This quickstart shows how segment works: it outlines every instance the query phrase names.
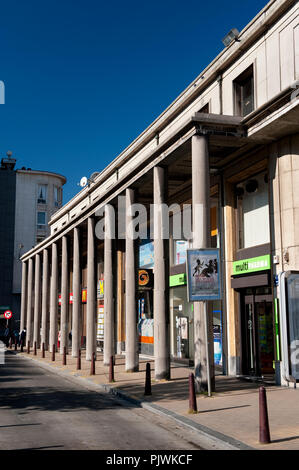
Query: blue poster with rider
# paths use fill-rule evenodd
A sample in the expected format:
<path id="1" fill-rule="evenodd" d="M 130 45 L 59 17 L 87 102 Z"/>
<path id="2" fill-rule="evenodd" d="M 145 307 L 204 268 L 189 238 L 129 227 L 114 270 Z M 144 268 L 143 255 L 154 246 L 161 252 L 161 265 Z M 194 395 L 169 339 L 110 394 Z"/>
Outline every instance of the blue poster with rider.
<path id="1" fill-rule="evenodd" d="M 195 301 L 216 300 L 221 299 L 220 263 L 219 249 L 188 249 L 187 252 L 186 268 L 187 274 L 188 298 L 189 302 Z"/>

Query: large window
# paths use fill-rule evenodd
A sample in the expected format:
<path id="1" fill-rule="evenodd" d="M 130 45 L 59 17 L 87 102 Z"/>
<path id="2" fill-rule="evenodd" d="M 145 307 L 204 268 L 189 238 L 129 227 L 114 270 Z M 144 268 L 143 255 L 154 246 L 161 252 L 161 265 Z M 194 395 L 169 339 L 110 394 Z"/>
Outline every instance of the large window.
<path id="1" fill-rule="evenodd" d="M 54 203 L 55 207 L 57 207 L 61 205 L 62 201 L 62 191 L 61 187 L 54 186 Z"/>
<path id="2" fill-rule="evenodd" d="M 254 87 L 253 70 L 253 66 L 251 66 L 243 72 L 238 78 L 234 80 L 234 95 L 235 101 L 234 105 L 235 111 L 235 115 L 241 116 L 245 116 L 254 110 Z"/>
<path id="3" fill-rule="evenodd" d="M 37 202 L 40 204 L 46 204 L 47 200 L 47 185 L 43 184 L 39 184 L 38 187 L 38 193 Z"/>
<path id="4" fill-rule="evenodd" d="M 46 222 L 46 212 L 42 212 L 41 211 L 37 212 L 37 224 L 38 228 L 42 228 L 41 229 L 45 228 Z"/>
<path id="5" fill-rule="evenodd" d="M 255 176 L 236 186 L 237 201 L 238 219 L 238 249 L 247 248 L 271 242 L 270 241 L 269 214 L 268 181 L 267 174 L 261 174 L 256 176 Z"/>

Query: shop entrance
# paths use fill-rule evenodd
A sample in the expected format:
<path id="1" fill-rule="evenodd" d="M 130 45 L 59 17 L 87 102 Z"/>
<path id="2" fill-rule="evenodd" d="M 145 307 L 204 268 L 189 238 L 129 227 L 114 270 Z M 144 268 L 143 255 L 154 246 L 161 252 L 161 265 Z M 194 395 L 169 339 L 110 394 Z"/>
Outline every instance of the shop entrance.
<path id="1" fill-rule="evenodd" d="M 274 374 L 273 364 L 274 358 L 273 314 L 272 313 L 272 295 L 262 294 L 257 295 L 253 293 L 252 295 L 244 295 L 243 300 L 242 331 L 243 329 L 243 371 L 244 375 L 249 375 L 257 377 Z"/>

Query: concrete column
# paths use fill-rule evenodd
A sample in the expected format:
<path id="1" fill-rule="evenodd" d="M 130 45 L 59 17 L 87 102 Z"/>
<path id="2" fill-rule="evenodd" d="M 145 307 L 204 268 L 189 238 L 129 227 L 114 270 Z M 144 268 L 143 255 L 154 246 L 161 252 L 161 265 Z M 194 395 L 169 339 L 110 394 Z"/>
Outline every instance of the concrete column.
<path id="1" fill-rule="evenodd" d="M 22 262 L 22 280 L 21 301 L 21 307 L 20 326 L 20 332 L 23 330 L 26 324 L 26 310 L 27 290 L 27 264 L 24 260 L 24 262 Z"/>
<path id="2" fill-rule="evenodd" d="M 95 327 L 96 323 L 95 321 L 96 317 L 96 276 L 95 249 L 95 233 L 94 218 L 89 216 L 87 223 L 88 224 L 87 231 L 87 318 L 86 341 L 86 360 L 92 360 L 92 355 L 96 350 L 95 346 L 96 342 L 95 339 L 96 331 Z"/>
<path id="3" fill-rule="evenodd" d="M 73 255 L 73 298 L 72 321 L 72 357 L 78 357 L 78 352 L 81 346 L 80 327 L 81 305 L 81 286 L 80 263 L 80 231 L 78 227 L 74 227 L 74 232 Z"/>
<path id="4" fill-rule="evenodd" d="M 57 247 L 57 243 L 52 243 L 52 255 L 51 270 L 50 293 L 50 327 L 49 342 L 50 349 L 51 353 L 54 345 L 56 350 L 57 340 L 57 332 L 58 310 L 58 260 Z"/>
<path id="5" fill-rule="evenodd" d="M 40 341 L 40 324 L 41 314 L 40 310 L 41 304 L 41 288 L 40 265 L 40 255 L 36 253 L 35 260 L 35 278 L 34 289 L 35 293 L 34 304 L 34 324 L 33 341 L 33 345 L 36 341 L 37 347 L 39 347 Z"/>
<path id="6" fill-rule="evenodd" d="M 46 350 L 48 347 L 48 338 L 49 338 L 48 334 L 49 312 L 49 269 L 48 250 L 44 248 L 43 253 L 43 262 L 42 285 L 42 310 L 41 333 L 41 343 L 44 343 Z"/>
<path id="7" fill-rule="evenodd" d="M 27 322 L 26 331 L 27 329 L 26 338 L 26 344 L 29 340 L 31 345 L 32 343 L 32 305 L 33 301 L 32 297 L 33 291 L 33 284 L 32 286 L 33 278 L 33 260 L 31 257 L 28 262 L 28 273 L 27 294 Z"/>
<path id="8" fill-rule="evenodd" d="M 160 167 L 155 167 L 154 170 L 154 345 L 155 367 L 155 377 L 157 381 L 163 379 L 170 380 L 170 374 L 169 327 L 169 272 L 168 265 L 169 263 L 167 246 L 169 245 L 169 240 L 163 240 L 163 227 L 165 227 L 164 212 L 161 205 L 165 202 L 165 195 L 166 191 L 165 184 L 165 170 Z"/>
<path id="9" fill-rule="evenodd" d="M 131 189 L 126 189 L 126 251 L 125 264 L 126 288 L 125 290 L 126 294 L 125 298 L 126 326 L 126 372 L 134 372 L 139 370 L 139 360 L 137 346 L 137 319 L 136 278 L 136 268 L 135 245 L 135 241 L 133 238 L 133 232 L 131 223 L 133 218 L 130 211 L 130 207 L 134 202 L 134 191 Z"/>
<path id="10" fill-rule="evenodd" d="M 114 341 L 114 309 L 113 286 L 113 265 L 112 246 L 113 242 L 112 237 L 112 228 L 114 212 L 110 206 L 106 206 L 105 219 L 105 229 L 104 252 L 104 355 L 103 359 L 104 365 L 109 366 L 110 357 L 115 354 Z"/>
<path id="11" fill-rule="evenodd" d="M 61 277 L 61 334 L 60 349 L 60 353 L 63 354 L 64 348 L 65 346 L 68 351 L 68 318 L 69 296 L 69 283 L 68 278 L 69 274 L 68 267 L 68 241 L 67 236 L 62 236 L 62 254 Z"/>
<path id="12" fill-rule="evenodd" d="M 207 137 L 202 135 L 196 135 L 192 137 L 192 208 L 193 230 L 193 248 L 197 249 L 210 247 L 209 219 L 210 211 L 210 203 L 209 205 L 210 193 L 209 161 Z M 194 302 L 194 354 L 195 382 L 197 391 L 207 391 L 208 387 L 207 376 L 207 357 L 206 326 L 208 307 L 205 308 L 205 302 Z M 212 364 L 210 364 L 210 370 L 212 370 Z"/>

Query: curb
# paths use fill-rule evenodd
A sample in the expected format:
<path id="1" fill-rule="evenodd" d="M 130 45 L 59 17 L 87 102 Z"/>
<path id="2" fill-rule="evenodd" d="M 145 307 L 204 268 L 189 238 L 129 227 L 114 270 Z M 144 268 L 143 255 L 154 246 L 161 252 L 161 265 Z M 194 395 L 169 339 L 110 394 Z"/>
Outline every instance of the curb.
<path id="1" fill-rule="evenodd" d="M 224 434 L 197 423 L 190 419 L 160 406 L 134 397 L 125 393 L 117 388 L 107 384 L 96 384 L 91 378 L 72 373 L 66 370 L 57 369 L 50 364 L 45 363 L 33 357 L 23 355 L 20 357 L 36 362 L 40 367 L 57 374 L 63 377 L 73 383 L 89 386 L 91 385 L 93 390 L 103 392 L 114 396 L 120 399 L 131 403 L 138 407 L 143 408 L 151 412 L 171 419 L 201 435 L 206 441 L 208 447 L 218 447 L 214 450 L 257 450 L 244 443 Z M 19 354 L 14 351 L 9 351 L 16 356 Z M 77 379 L 83 379 L 83 381 Z"/>

